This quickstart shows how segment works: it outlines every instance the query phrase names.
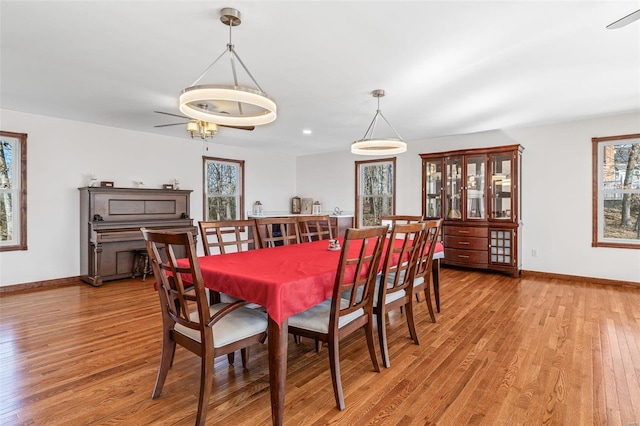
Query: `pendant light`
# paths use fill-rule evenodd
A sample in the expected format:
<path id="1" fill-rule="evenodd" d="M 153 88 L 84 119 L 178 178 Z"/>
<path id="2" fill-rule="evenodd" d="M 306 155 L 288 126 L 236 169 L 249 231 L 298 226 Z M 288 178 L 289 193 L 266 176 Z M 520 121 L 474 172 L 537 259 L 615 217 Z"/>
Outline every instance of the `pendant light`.
<path id="1" fill-rule="evenodd" d="M 377 111 L 363 138 L 352 143 L 351 150 L 352 154 L 367 155 L 391 155 L 403 153 L 407 150 L 407 145 L 402 139 L 398 133 L 384 116 L 380 108 L 380 98 L 385 96 L 385 92 L 381 89 L 377 89 L 372 92 L 373 96 L 378 99 L 378 106 Z M 375 138 L 374 134 L 377 122 L 380 116 L 394 132 L 397 138 Z"/>
<path id="2" fill-rule="evenodd" d="M 215 59 L 203 73 L 188 87 L 182 90 L 179 100 L 179 108 L 182 113 L 196 120 L 230 126 L 251 126 L 267 124 L 276 119 L 277 108 L 275 103 L 260 87 L 237 53 L 231 39 L 231 29 L 241 24 L 241 16 L 238 10 L 231 8 L 223 8 L 220 12 L 220 21 L 224 24 L 229 26 L 229 41 L 223 53 Z M 225 55 L 229 57 L 233 78 L 233 85 L 198 85 L 199 82 L 216 63 Z M 236 60 L 256 87 L 252 88 L 239 85 L 236 67 Z"/>

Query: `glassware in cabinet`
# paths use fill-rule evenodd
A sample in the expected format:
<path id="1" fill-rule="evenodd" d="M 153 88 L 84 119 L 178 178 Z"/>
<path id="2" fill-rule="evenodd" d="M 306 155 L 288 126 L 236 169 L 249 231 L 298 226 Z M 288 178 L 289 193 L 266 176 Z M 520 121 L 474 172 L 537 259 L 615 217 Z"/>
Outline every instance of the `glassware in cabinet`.
<path id="1" fill-rule="evenodd" d="M 446 219 L 462 219 L 461 211 L 462 193 L 462 182 L 461 178 L 462 174 L 462 157 L 451 157 L 445 159 L 446 179 L 446 186 L 445 190 L 446 196 Z"/>
<path id="2" fill-rule="evenodd" d="M 484 155 L 478 156 L 469 156 L 465 157 L 466 179 L 465 193 L 466 197 L 466 218 L 471 219 L 485 219 L 485 169 L 486 159 Z"/>
<path id="3" fill-rule="evenodd" d="M 513 208 L 512 204 L 513 200 L 512 193 L 513 189 L 512 180 L 512 169 L 513 171 L 512 156 L 510 153 L 491 154 L 490 161 L 491 183 L 491 219 L 500 219 L 511 220 Z"/>
<path id="4" fill-rule="evenodd" d="M 426 183 L 425 186 L 425 207 L 426 217 L 434 218 L 438 218 L 442 217 L 442 160 L 437 160 L 435 161 L 425 161 L 424 166 L 424 171 Z"/>

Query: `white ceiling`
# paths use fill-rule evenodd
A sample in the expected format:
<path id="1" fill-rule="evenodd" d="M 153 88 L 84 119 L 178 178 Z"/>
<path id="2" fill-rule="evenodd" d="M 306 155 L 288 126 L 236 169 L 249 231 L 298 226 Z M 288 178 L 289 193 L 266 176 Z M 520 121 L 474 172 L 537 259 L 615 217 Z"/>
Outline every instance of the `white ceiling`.
<path id="1" fill-rule="evenodd" d="M 351 141 L 362 137 L 376 111 L 376 101 L 369 92 L 380 87 L 387 92 L 380 105 L 387 119 L 407 142 L 439 136 L 564 121 L 579 118 L 640 111 L 640 21 L 613 31 L 604 26 L 640 8 L 639 1 L 312 1 L 0 1 L 1 108 L 184 138 L 191 143 L 184 126 L 153 128 L 157 125 L 182 121 L 153 113 L 154 109 L 178 114 L 177 98 L 227 46 L 229 29 L 218 20 L 221 7 L 236 7 L 242 14 L 242 25 L 233 29 L 233 41 L 238 53 L 262 88 L 278 102 L 278 120 L 251 132 L 222 128 L 213 143 L 290 152 L 297 155 L 348 150 Z M 231 71 L 226 62 L 215 66 L 200 84 L 230 83 Z M 380 125 L 381 136 L 391 136 L 391 131 Z M 314 131 L 309 137 L 301 133 L 306 127 Z"/>

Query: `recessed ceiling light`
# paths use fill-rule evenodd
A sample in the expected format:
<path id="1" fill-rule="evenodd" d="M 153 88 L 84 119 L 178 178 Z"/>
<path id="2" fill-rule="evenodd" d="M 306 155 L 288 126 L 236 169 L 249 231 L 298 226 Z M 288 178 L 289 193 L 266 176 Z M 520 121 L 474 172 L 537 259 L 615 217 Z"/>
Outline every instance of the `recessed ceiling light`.
<path id="1" fill-rule="evenodd" d="M 312 134 L 312 130 L 310 129 L 303 129 L 302 132 L 303 134 L 308 135 Z"/>

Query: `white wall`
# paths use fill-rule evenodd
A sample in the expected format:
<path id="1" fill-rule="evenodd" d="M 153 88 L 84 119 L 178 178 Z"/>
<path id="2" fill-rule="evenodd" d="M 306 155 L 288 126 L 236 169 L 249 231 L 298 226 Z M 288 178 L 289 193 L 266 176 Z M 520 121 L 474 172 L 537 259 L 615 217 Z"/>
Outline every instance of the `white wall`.
<path id="1" fill-rule="evenodd" d="M 148 188 L 158 188 L 176 178 L 180 181 L 180 189 L 193 189 L 191 197 L 191 216 L 196 222 L 202 218 L 202 155 L 234 159 L 245 160 L 245 184 L 247 211 L 258 198 L 271 210 L 288 210 L 290 197 L 295 193 L 295 158 L 254 150 L 236 148 L 184 138 L 163 137 L 156 135 L 5 110 L 0 110 L 0 128 L 5 131 L 27 133 L 28 251 L 0 252 L 0 286 L 75 276 L 80 275 L 79 252 L 79 187 L 87 186 L 89 173 L 94 172 L 99 180 L 114 181 L 116 187 L 134 187 L 133 181 L 143 181 Z M 273 173 L 273 164 L 278 164 L 278 173 Z"/>
<path id="2" fill-rule="evenodd" d="M 418 154 L 470 148 L 518 144 L 524 145 L 522 179 L 523 269 L 542 272 L 640 282 L 640 249 L 591 248 L 592 208 L 591 137 L 640 133 L 640 114 L 623 115 L 550 125 L 429 139 L 409 142 L 408 152 L 397 156 L 397 176 L 396 213 L 401 214 L 421 214 L 421 161 Z M 326 207 L 338 206 L 347 211 L 355 210 L 355 172 L 354 161 L 366 159 L 346 152 L 299 157 L 297 163 L 297 189 L 299 194 L 321 200 Z M 531 249 L 537 250 L 538 257 L 531 257 Z M 350 142 L 344 141 L 347 149 Z"/>
<path id="3" fill-rule="evenodd" d="M 191 215 L 197 222 L 202 216 L 201 158 L 204 144 L 196 140 L 167 137 L 4 110 L 0 110 L 0 129 L 8 131 L 28 133 L 28 251 L 0 252 L 0 285 L 10 285 L 79 275 L 79 222 L 78 187 L 86 185 L 89 172 L 95 173 L 99 180 L 113 180 L 117 186 L 131 187 L 134 180 L 141 180 L 149 187 L 158 187 L 174 178 L 180 179 L 181 188 L 194 190 L 191 199 Z M 551 125 L 430 139 L 409 143 L 409 151 L 397 157 L 397 213 L 420 214 L 421 164 L 419 153 L 502 145 L 521 144 L 525 147 L 523 158 L 523 269 L 527 270 L 640 282 L 640 250 L 591 248 L 591 137 L 640 133 L 640 113 Z M 301 157 L 288 157 L 262 151 L 241 149 L 209 143 L 206 155 L 245 160 L 246 197 L 247 209 L 259 198 L 269 211 L 288 211 L 291 196 L 311 197 L 322 202 L 326 211 L 338 206 L 346 212 L 354 212 L 355 184 L 354 161 L 365 159 L 348 153 L 346 140 L 345 152 Z M 531 249 L 537 249 L 538 257 L 530 257 Z M 278 173 L 273 173 L 273 164 L 278 164 Z"/>

